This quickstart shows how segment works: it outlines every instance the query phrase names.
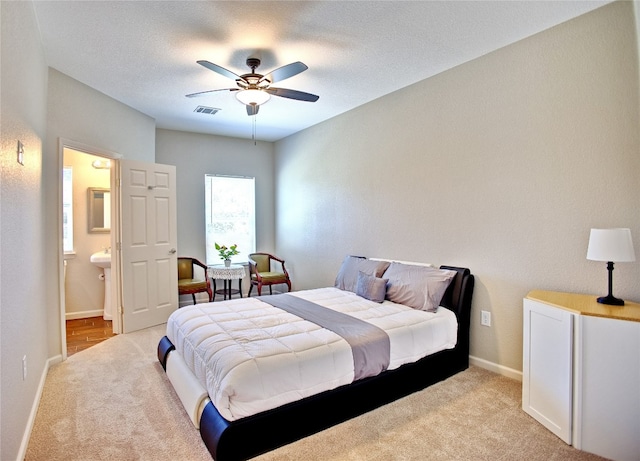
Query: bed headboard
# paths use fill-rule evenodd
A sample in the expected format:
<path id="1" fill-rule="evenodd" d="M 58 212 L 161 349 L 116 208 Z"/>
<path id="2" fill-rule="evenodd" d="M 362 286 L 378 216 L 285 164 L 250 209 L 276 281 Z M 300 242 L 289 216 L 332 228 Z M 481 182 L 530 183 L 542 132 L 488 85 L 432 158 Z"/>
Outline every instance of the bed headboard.
<path id="1" fill-rule="evenodd" d="M 440 269 L 452 270 L 457 272 L 456 276 L 452 280 L 443 297 L 441 304 L 454 312 L 459 317 L 469 316 L 474 285 L 474 277 L 468 268 L 464 268 L 452 266 L 448 266 L 442 265 Z"/>
<path id="2" fill-rule="evenodd" d="M 451 310 L 456 314 L 458 322 L 458 342 L 456 346 L 456 352 L 464 363 L 468 366 L 470 342 L 469 336 L 470 332 L 470 314 L 474 285 L 474 278 L 469 269 L 452 266 L 440 266 L 441 269 L 455 270 L 457 273 L 444 294 L 441 304 Z"/>

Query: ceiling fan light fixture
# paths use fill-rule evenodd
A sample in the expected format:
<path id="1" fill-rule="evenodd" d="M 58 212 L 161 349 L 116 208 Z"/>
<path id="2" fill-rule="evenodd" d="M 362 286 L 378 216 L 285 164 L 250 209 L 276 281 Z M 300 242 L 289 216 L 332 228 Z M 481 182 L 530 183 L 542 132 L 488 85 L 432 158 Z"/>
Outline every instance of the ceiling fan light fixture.
<path id="1" fill-rule="evenodd" d="M 236 98 L 242 103 L 246 105 L 253 105 L 251 104 L 259 105 L 263 104 L 269 101 L 270 97 L 269 93 L 261 90 L 255 89 L 247 89 L 236 92 Z"/>

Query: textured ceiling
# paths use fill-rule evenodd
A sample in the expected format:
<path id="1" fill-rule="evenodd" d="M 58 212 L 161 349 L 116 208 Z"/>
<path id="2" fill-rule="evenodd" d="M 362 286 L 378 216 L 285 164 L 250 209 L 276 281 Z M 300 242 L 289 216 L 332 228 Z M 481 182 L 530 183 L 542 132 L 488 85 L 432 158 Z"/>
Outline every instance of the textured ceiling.
<path id="1" fill-rule="evenodd" d="M 256 71 L 262 74 L 291 62 L 303 61 L 309 70 L 274 85 L 320 95 L 320 99 L 313 103 L 274 97 L 261 108 L 256 120 L 257 139 L 274 141 L 416 82 L 422 80 L 599 7 L 610 1 L 583 1 L 302 1 L 230 1 L 34 1 L 47 65 L 154 118 L 158 127 L 164 128 L 245 138 L 252 137 L 252 119 L 232 92 L 218 92 L 198 98 L 185 98 L 186 94 L 213 89 L 235 87 L 235 82 L 196 64 L 196 60 L 207 60 L 239 74 L 250 72 L 245 63 L 247 57 L 260 57 L 263 65 Z M 221 109 L 216 115 L 208 115 L 193 112 L 198 104 Z"/>

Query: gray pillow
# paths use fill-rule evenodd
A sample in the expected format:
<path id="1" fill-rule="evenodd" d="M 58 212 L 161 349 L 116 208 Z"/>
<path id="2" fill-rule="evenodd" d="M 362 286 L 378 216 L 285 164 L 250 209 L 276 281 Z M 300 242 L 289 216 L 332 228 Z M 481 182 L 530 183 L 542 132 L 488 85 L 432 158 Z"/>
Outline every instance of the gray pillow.
<path id="1" fill-rule="evenodd" d="M 384 277 L 388 279 L 386 298 L 393 302 L 406 305 L 416 309 L 432 312 L 436 311 L 449 284 L 456 274 L 455 271 L 439 269 L 431 267 L 409 265 L 393 262 L 384 273 Z"/>
<path id="2" fill-rule="evenodd" d="M 368 275 L 379 277 L 383 274 L 389 265 L 389 262 L 385 261 L 378 261 L 370 260 L 362 257 L 348 256 L 344 259 L 335 281 L 335 287 L 347 291 L 356 292 L 357 280 L 359 272 L 362 272 Z"/>
<path id="3" fill-rule="evenodd" d="M 357 279 L 356 294 L 362 297 L 375 302 L 380 303 L 384 301 L 386 293 L 386 287 L 388 280 L 370 275 L 364 273 L 360 271 Z"/>

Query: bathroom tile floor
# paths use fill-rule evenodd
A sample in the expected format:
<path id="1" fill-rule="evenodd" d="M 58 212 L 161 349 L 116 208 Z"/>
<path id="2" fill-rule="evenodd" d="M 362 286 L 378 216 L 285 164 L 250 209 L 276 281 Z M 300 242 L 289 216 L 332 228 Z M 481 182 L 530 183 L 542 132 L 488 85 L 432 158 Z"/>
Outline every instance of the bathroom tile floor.
<path id="1" fill-rule="evenodd" d="M 80 319 L 66 320 L 67 357 L 86 349 L 116 335 L 112 331 L 112 320 L 105 320 L 101 317 L 96 317 Z"/>

